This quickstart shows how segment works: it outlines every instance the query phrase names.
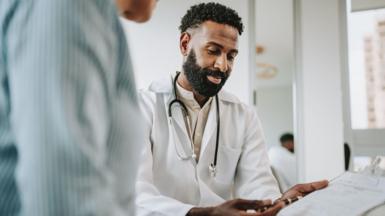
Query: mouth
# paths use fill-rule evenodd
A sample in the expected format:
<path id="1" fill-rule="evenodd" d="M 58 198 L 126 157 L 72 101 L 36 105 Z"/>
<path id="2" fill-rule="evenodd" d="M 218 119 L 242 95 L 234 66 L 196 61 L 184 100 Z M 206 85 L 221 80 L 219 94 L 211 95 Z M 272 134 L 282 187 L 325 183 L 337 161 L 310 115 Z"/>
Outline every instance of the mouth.
<path id="1" fill-rule="evenodd" d="M 215 77 L 210 75 L 206 77 L 208 78 L 207 79 L 211 82 L 215 84 L 220 84 L 222 80 L 220 77 Z"/>

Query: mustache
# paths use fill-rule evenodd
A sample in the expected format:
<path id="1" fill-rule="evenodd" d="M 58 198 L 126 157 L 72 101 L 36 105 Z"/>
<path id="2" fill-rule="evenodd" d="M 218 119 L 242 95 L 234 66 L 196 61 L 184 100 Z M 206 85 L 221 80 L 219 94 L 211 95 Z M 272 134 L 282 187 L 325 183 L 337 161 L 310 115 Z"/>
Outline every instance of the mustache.
<path id="1" fill-rule="evenodd" d="M 204 69 L 202 69 L 202 72 L 207 76 L 212 76 L 216 78 L 227 79 L 228 77 L 228 72 L 222 72 L 218 70 Z"/>

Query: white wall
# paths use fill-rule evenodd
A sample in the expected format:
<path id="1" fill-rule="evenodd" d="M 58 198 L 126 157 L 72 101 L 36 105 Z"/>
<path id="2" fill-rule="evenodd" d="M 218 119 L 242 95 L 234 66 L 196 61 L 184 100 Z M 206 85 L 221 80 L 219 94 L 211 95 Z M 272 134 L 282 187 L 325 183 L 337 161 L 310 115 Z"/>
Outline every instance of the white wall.
<path id="1" fill-rule="evenodd" d="M 182 58 L 179 49 L 179 32 L 178 28 L 182 17 L 190 6 L 200 2 L 205 2 L 207 1 L 189 0 L 166 0 L 159 1 L 152 18 L 148 23 L 139 25 L 132 22 L 122 21 L 128 35 L 130 48 L 132 56 L 137 84 L 138 88 L 146 88 L 152 81 L 168 75 L 176 70 L 180 70 L 182 63 Z M 251 89 L 249 81 L 249 62 L 248 25 L 248 6 L 249 2 L 246 0 L 221 0 L 216 2 L 222 3 L 236 10 L 242 18 L 245 25 L 245 32 L 240 36 L 239 47 L 239 54 L 236 60 L 232 74 L 224 88 L 237 96 L 244 102 L 250 103 L 250 95 Z"/>
<path id="2" fill-rule="evenodd" d="M 341 15 L 340 5 L 343 0 L 296 0 L 297 5 L 296 10 L 296 46 L 298 61 L 295 82 L 296 93 L 295 97 L 296 110 L 295 125 L 297 137 L 296 151 L 298 154 L 298 168 L 300 181 L 309 181 L 328 178 L 332 178 L 343 172 L 344 168 L 343 149 L 343 124 L 341 84 L 341 74 L 343 59 L 341 56 L 341 47 L 340 34 L 341 28 L 340 21 L 342 14 Z"/>
<path id="3" fill-rule="evenodd" d="M 265 80 L 261 79 L 257 79 L 256 82 L 257 88 L 266 88 L 288 86 L 292 86 L 292 77 L 294 65 L 294 52 L 293 48 L 294 44 L 293 25 L 294 20 L 293 15 L 293 0 L 256 0 L 256 43 L 264 47 L 265 51 L 261 54 L 257 55 L 256 62 L 268 63 L 273 65 L 278 68 L 278 72 L 275 78 Z"/>
<path id="4" fill-rule="evenodd" d="M 280 136 L 284 133 L 289 132 L 293 133 L 293 108 L 292 91 L 292 87 L 282 87 L 262 88 L 257 90 L 257 108 L 263 127 L 266 139 L 266 142 L 269 147 L 276 145 L 280 145 L 279 140 Z"/>
<path id="5" fill-rule="evenodd" d="M 294 53 L 293 24 L 294 20 L 293 13 L 293 0 L 288 0 L 284 1 L 280 0 L 256 0 L 256 43 L 265 49 L 264 53 L 256 55 L 256 62 L 261 63 L 266 63 L 274 65 L 278 70 L 277 76 L 267 79 L 256 78 L 255 86 L 257 94 L 257 105 L 258 111 L 265 133 L 267 143 L 269 147 L 279 144 L 279 136 L 286 132 L 293 132 L 293 113 L 292 90 L 294 62 Z M 259 68 L 256 72 L 260 72 Z"/>

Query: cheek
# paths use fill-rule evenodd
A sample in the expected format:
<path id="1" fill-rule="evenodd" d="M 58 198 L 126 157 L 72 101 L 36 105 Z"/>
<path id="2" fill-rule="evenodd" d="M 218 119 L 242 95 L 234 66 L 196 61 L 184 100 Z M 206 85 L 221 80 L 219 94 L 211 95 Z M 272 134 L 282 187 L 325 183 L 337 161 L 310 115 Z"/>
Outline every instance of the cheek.
<path id="1" fill-rule="evenodd" d="M 234 63 L 233 62 L 228 62 L 228 66 L 231 73 L 232 67 L 233 69 Z"/>
<path id="2" fill-rule="evenodd" d="M 131 5 L 131 3 L 129 1 L 125 0 L 116 0 L 116 4 L 119 11 L 119 13 L 123 13 L 128 10 L 130 9 Z"/>
<path id="3" fill-rule="evenodd" d="M 154 0 L 137 0 L 138 15 L 139 13 L 143 18 L 146 21 L 151 17 L 153 9 L 155 8 L 156 1 Z"/>
<path id="4" fill-rule="evenodd" d="M 215 58 L 213 56 L 203 53 L 201 53 L 197 54 L 196 52 L 196 62 L 200 67 L 205 68 L 210 68 L 214 66 L 215 62 Z"/>
<path id="5" fill-rule="evenodd" d="M 228 65 L 227 76 L 230 76 L 231 72 L 232 74 L 233 67 L 233 63 L 232 62 L 228 62 Z"/>

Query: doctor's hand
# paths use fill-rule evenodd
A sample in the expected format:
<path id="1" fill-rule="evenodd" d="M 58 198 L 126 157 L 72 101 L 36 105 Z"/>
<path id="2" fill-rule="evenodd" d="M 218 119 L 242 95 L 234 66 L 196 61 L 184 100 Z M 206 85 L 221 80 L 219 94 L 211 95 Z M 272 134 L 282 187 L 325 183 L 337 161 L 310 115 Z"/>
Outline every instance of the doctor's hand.
<path id="1" fill-rule="evenodd" d="M 283 194 L 282 197 L 275 201 L 274 203 L 278 203 L 277 202 L 289 199 L 306 196 L 308 194 L 317 190 L 323 189 L 324 188 L 328 186 L 328 182 L 327 180 L 324 180 L 320 181 L 303 184 L 298 184 L 294 186 Z"/>
<path id="2" fill-rule="evenodd" d="M 271 200 L 253 200 L 235 199 L 223 203 L 223 204 L 213 207 L 202 208 L 196 207 L 192 208 L 187 214 L 186 216 L 244 216 L 273 216 L 277 214 L 284 206 L 283 202 L 279 202 L 275 204 L 272 204 Z"/>

